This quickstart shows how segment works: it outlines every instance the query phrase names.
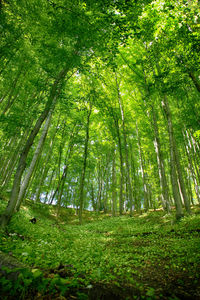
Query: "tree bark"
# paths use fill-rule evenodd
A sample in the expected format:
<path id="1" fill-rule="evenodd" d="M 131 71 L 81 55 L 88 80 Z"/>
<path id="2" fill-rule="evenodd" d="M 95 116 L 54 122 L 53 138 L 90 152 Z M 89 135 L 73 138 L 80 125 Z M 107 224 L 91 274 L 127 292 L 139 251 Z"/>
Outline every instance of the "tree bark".
<path id="1" fill-rule="evenodd" d="M 124 172 L 123 161 L 122 144 L 120 131 L 119 127 L 119 123 L 117 118 L 118 117 L 114 116 L 115 123 L 117 135 L 119 148 L 120 162 L 120 187 L 119 204 L 119 211 L 121 216 L 123 212 L 124 196 Z"/>
<path id="2" fill-rule="evenodd" d="M 25 138 L 26 139 L 29 133 L 29 129 L 28 127 L 24 134 L 24 136 L 19 142 L 15 150 L 14 150 L 8 165 L 5 171 L 6 172 L 2 178 L 2 185 L 1 190 L 5 189 L 7 186 L 10 180 L 14 169 L 17 163 L 20 153 L 24 146 L 24 138 Z"/>
<path id="3" fill-rule="evenodd" d="M 200 203 L 200 196 L 198 184 L 196 177 L 195 171 L 193 167 L 193 163 L 191 158 L 190 151 L 188 145 L 188 143 L 186 141 L 186 136 L 183 131 L 184 144 L 187 156 L 188 159 L 190 172 L 192 176 L 192 179 L 194 183 L 195 191 L 199 205 Z"/>
<path id="4" fill-rule="evenodd" d="M 179 219 L 183 217 L 183 213 L 181 200 L 178 185 L 178 181 L 176 169 L 176 160 L 174 148 L 175 144 L 173 128 L 171 117 L 171 114 L 167 99 L 166 95 L 165 97 L 164 95 L 163 102 L 163 106 L 167 121 L 168 130 L 170 147 L 170 161 L 171 173 L 171 177 L 173 196 L 176 208 L 176 218 Z"/>
<path id="5" fill-rule="evenodd" d="M 84 152 L 84 156 L 83 167 L 80 182 L 80 186 L 79 203 L 79 221 L 81 225 L 82 223 L 82 217 L 84 197 L 84 189 L 85 177 L 87 162 L 88 150 L 89 134 L 90 118 L 92 111 L 92 106 L 90 103 L 90 106 L 87 117 L 86 132 L 85 141 Z"/>
<path id="6" fill-rule="evenodd" d="M 138 141 L 139 152 L 140 162 L 142 173 L 143 186 L 144 194 L 144 205 L 145 211 L 148 211 L 149 207 L 147 191 L 147 186 L 145 170 L 145 166 L 144 162 L 143 153 L 141 145 L 141 141 L 139 132 L 137 124 L 137 121 L 136 124 L 136 129 Z"/>
<path id="7" fill-rule="evenodd" d="M 27 188 L 32 175 L 37 161 L 40 154 L 41 154 L 42 150 L 47 134 L 50 125 L 52 114 L 52 112 L 51 109 L 48 115 L 42 131 L 41 136 L 32 159 L 30 166 L 26 175 L 20 188 L 20 190 L 16 206 L 16 211 L 19 211 L 21 203 L 22 202 Z"/>
<path id="8" fill-rule="evenodd" d="M 163 207 L 168 213 L 170 212 L 169 195 L 169 190 L 168 186 L 165 172 L 165 168 L 162 150 L 161 149 L 160 139 L 159 134 L 157 120 L 157 115 L 155 110 L 153 106 L 152 107 L 151 111 L 152 113 L 153 121 L 153 125 L 155 138 L 154 145 L 157 157 L 158 169 L 159 173 L 159 177 L 162 190 L 162 194 L 161 196 Z"/>
<path id="9" fill-rule="evenodd" d="M 50 96 L 46 104 L 45 108 L 38 119 L 32 131 L 31 132 L 23 149 L 20 157 L 13 184 L 10 198 L 6 209 L 0 218 L 0 223 L 2 227 L 5 227 L 9 222 L 15 210 L 16 205 L 19 194 L 22 175 L 25 169 L 26 165 L 26 160 L 29 152 L 34 140 L 38 133 L 40 129 L 50 110 L 51 109 L 53 110 L 61 88 L 58 89 L 58 85 L 62 79 L 64 79 L 68 71 L 68 68 L 64 68 L 59 74 L 54 83 L 52 87 Z"/>
<path id="10" fill-rule="evenodd" d="M 65 167 L 64 167 L 62 176 L 60 182 L 60 190 L 58 195 L 57 206 L 57 215 L 59 215 L 59 211 L 61 206 L 61 199 L 63 194 L 65 182 L 67 177 L 68 172 L 69 162 L 72 152 L 74 144 L 73 141 L 70 141 L 69 148 L 67 152 L 67 157 L 65 159 Z M 73 134 L 70 139 L 71 140 L 73 136 Z"/>
<path id="11" fill-rule="evenodd" d="M 56 169 L 55 166 L 50 177 L 49 184 L 48 185 L 47 192 L 45 198 L 45 204 L 47 202 L 50 189 L 52 182 Z M 50 204 L 50 201 L 47 203 Z"/>
<path id="12" fill-rule="evenodd" d="M 114 217 L 116 214 L 116 194 L 117 196 L 116 191 L 116 152 L 115 148 L 113 152 L 112 170 L 112 216 Z"/>
<path id="13" fill-rule="evenodd" d="M 132 184 L 130 176 L 130 172 L 129 157 L 127 140 L 126 131 L 125 121 L 124 112 L 124 108 L 122 98 L 120 93 L 119 86 L 117 78 L 117 76 L 115 73 L 116 84 L 118 96 L 118 100 L 120 108 L 122 123 L 123 132 L 124 144 L 125 155 L 126 167 L 126 185 L 128 190 L 128 194 L 130 209 L 130 216 L 132 216 L 133 210 L 133 201 L 132 188 Z M 123 160 L 121 167 L 123 173 Z M 120 211 L 120 214 L 122 214 L 122 211 Z M 122 156 L 122 153 L 121 154 Z M 120 160 L 121 162 L 121 159 Z"/>

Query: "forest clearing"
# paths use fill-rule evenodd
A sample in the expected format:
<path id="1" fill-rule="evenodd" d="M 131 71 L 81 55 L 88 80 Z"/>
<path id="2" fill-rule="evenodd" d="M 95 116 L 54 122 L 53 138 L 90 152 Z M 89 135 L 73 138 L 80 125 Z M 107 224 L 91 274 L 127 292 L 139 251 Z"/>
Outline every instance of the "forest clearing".
<path id="1" fill-rule="evenodd" d="M 196 0 L 14 0 L 1 0 L 0 5 L 0 227 L 1 237 L 0 260 L 0 282 L 3 299 L 119 299 L 200 299 L 199 291 L 200 171 L 200 2 Z"/>

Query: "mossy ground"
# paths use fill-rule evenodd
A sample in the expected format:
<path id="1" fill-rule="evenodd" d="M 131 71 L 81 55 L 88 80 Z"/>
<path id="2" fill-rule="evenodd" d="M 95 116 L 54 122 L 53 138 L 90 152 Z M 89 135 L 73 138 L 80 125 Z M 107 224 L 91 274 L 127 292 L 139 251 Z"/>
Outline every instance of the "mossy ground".
<path id="1" fill-rule="evenodd" d="M 30 273 L 23 274 L 20 280 L 14 282 L 10 281 L 0 280 L 4 291 L 2 292 L 5 298 L 13 299 L 17 296 L 26 299 L 137 299 L 200 299 L 200 207 L 192 208 L 193 214 L 185 217 L 176 224 L 174 215 L 167 215 L 162 211 L 152 211 L 141 215 L 135 214 L 132 218 L 125 216 L 111 217 L 107 215 L 84 212 L 84 225 L 78 225 L 78 219 L 73 209 L 62 209 L 60 217 L 56 218 L 56 210 L 53 206 L 40 205 L 34 206 L 27 203 L 13 218 L 6 231 L 1 232 L 0 248 L 3 252 L 13 256 L 30 267 Z M 37 223 L 33 224 L 28 221 L 32 217 L 37 217 Z M 1 201 L 1 211 L 7 202 Z"/>

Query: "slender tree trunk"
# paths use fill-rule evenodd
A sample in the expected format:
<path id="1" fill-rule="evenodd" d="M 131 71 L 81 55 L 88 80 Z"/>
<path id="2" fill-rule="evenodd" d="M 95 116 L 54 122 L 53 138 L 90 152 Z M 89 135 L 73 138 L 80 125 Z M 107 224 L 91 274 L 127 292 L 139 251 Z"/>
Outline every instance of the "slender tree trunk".
<path id="1" fill-rule="evenodd" d="M 169 191 L 168 187 L 167 182 L 165 171 L 165 167 L 164 163 L 163 154 L 161 149 L 159 133 L 158 128 L 157 119 L 157 115 L 155 110 L 153 106 L 152 107 L 153 125 L 155 138 L 154 145 L 157 157 L 158 169 L 159 173 L 159 177 L 162 190 L 162 194 L 161 196 L 163 207 L 168 213 L 170 212 L 169 195 Z"/>
<path id="2" fill-rule="evenodd" d="M 84 159 L 82 172 L 80 182 L 80 186 L 79 203 L 79 221 L 81 225 L 82 223 L 82 217 L 84 197 L 84 189 L 85 177 L 87 162 L 88 150 L 89 134 L 90 118 L 92 110 L 92 106 L 90 103 L 90 108 L 88 112 L 86 128 L 85 146 L 84 147 Z"/>
<path id="3" fill-rule="evenodd" d="M 99 168 L 98 181 L 98 188 L 97 203 L 97 211 L 100 212 L 102 205 L 101 201 L 102 199 L 102 192 L 103 180 L 102 176 L 101 167 Z"/>
<path id="4" fill-rule="evenodd" d="M 139 182 L 138 177 L 139 179 L 138 173 L 136 169 L 135 163 L 133 155 L 132 145 L 130 143 L 131 160 L 131 172 L 133 180 L 133 188 L 134 205 L 137 212 L 141 213 L 141 202 L 138 195 L 138 189 L 139 191 L 138 182 Z"/>
<path id="5" fill-rule="evenodd" d="M 59 211 L 61 206 L 61 199 L 63 194 L 64 188 L 64 187 L 66 180 L 68 172 L 69 162 L 72 152 L 74 144 L 73 141 L 71 141 L 70 142 L 68 151 L 67 156 L 65 159 L 65 165 L 62 176 L 60 182 L 60 190 L 58 195 L 57 208 L 57 215 L 59 215 Z M 71 138 L 69 139 L 71 140 Z"/>
<path id="6" fill-rule="evenodd" d="M 191 132 L 188 132 L 188 130 L 186 130 L 187 140 L 188 140 L 189 152 L 192 159 L 193 165 L 195 171 L 197 182 L 198 180 L 198 185 L 200 185 L 200 175 L 198 165 L 199 167 L 199 162 L 200 162 L 198 158 L 198 154 L 200 151 L 198 148 L 198 147 L 195 142 L 195 141 L 192 136 Z"/>
<path id="7" fill-rule="evenodd" d="M 119 212 L 121 216 L 123 212 L 124 196 L 124 173 L 123 160 L 122 145 L 121 136 L 120 132 L 119 125 L 117 117 L 114 117 L 116 129 L 118 141 L 119 148 L 120 162 L 120 187 L 119 204 Z"/>
<path id="8" fill-rule="evenodd" d="M 55 181 L 58 176 L 58 171 L 56 167 L 55 172 L 53 178 L 53 180 L 51 181 L 53 181 L 51 194 L 49 198 L 49 202 L 47 203 L 52 204 L 53 204 L 55 195 L 55 191 L 56 187 L 57 184 L 53 182 Z"/>
<path id="9" fill-rule="evenodd" d="M 50 124 L 52 116 L 52 112 L 51 109 L 48 115 L 42 131 L 41 136 L 32 159 L 30 166 L 26 175 L 20 188 L 20 190 L 16 206 L 16 211 L 19 211 L 21 203 L 22 202 L 27 188 L 32 175 L 37 161 L 40 154 L 41 154 L 45 139 L 46 139 L 47 134 Z"/>
<path id="10" fill-rule="evenodd" d="M 65 165 L 61 178 L 60 177 L 60 169 L 61 161 L 59 156 L 59 175 L 58 173 L 59 180 L 56 188 L 52 197 L 52 202 L 58 192 L 58 200 L 57 204 L 58 208 L 57 214 L 59 214 L 59 209 L 61 201 L 61 199 L 63 192 L 65 182 L 67 175 L 69 163 L 69 159 L 70 159 L 74 144 L 73 139 L 75 134 L 77 134 L 76 129 L 76 127 L 77 123 L 75 123 L 71 134 L 70 137 L 68 146 L 68 150 L 67 150 L 65 159 L 64 163 Z"/>
<path id="11" fill-rule="evenodd" d="M 38 172 L 37 174 L 39 164 L 40 162 L 41 156 L 39 156 L 34 169 L 33 174 L 30 181 L 29 182 L 28 186 L 25 193 L 24 198 L 28 198 L 28 197 L 32 199 L 33 201 L 35 194 L 35 193 L 37 189 L 37 180 L 39 176 L 37 177 Z M 29 191 L 29 190 L 32 185 L 33 187 L 31 191 Z"/>
<path id="12" fill-rule="evenodd" d="M 189 201 L 186 190 L 183 176 L 182 167 L 180 161 L 178 149 L 176 145 L 176 144 L 174 144 L 174 148 L 175 158 L 177 169 L 178 178 L 180 185 L 181 190 L 183 197 L 184 204 L 187 212 L 188 213 L 190 214 L 191 212 L 190 202 Z M 175 139 L 174 142 L 175 143 Z"/>
<path id="13" fill-rule="evenodd" d="M 94 186 L 94 184 L 92 180 L 91 187 L 91 198 L 93 210 L 94 211 L 96 212 L 97 208 L 97 203 L 95 201 Z"/>
<path id="14" fill-rule="evenodd" d="M 49 184 L 48 185 L 47 192 L 45 198 L 45 203 L 47 203 L 48 197 L 52 182 L 56 169 L 55 166 L 50 177 Z"/>
<path id="15" fill-rule="evenodd" d="M 179 191 L 177 174 L 176 169 L 176 160 L 174 148 L 175 144 L 173 128 L 171 117 L 171 114 L 167 99 L 166 95 L 165 97 L 164 95 L 163 106 L 164 110 L 167 120 L 168 129 L 170 148 L 170 158 L 171 174 L 172 190 L 175 204 L 176 208 L 176 218 L 179 219 L 182 217 L 183 217 L 183 213 L 181 199 Z"/>
<path id="16" fill-rule="evenodd" d="M 191 172 L 189 168 L 187 168 L 187 173 L 188 175 L 186 179 L 186 183 L 187 189 L 189 200 L 192 205 L 194 205 L 193 196 L 192 188 L 191 184 L 192 180 L 191 176 Z"/>
<path id="17" fill-rule="evenodd" d="M 49 150 L 46 158 L 44 162 L 44 166 L 46 167 L 41 168 L 41 174 L 40 181 L 38 187 L 37 193 L 35 199 L 36 202 L 39 201 L 41 193 L 42 188 L 46 178 L 49 170 L 50 168 L 49 164 L 48 163 L 51 157 L 53 149 L 53 140 L 52 140 L 50 145 L 50 149 Z"/>
<path id="18" fill-rule="evenodd" d="M 198 202 L 200 205 L 200 196 L 198 184 L 195 173 L 193 166 L 193 164 L 190 153 L 188 145 L 186 142 L 186 136 L 183 131 L 184 144 L 188 160 L 189 164 L 190 172 L 192 176 L 192 179 L 194 183 L 195 191 Z"/>
<path id="19" fill-rule="evenodd" d="M 15 210 L 16 205 L 19 194 L 20 188 L 21 179 L 26 166 L 26 160 L 29 152 L 34 140 L 38 133 L 40 129 L 50 110 L 51 109 L 53 110 L 61 88 L 58 89 L 58 85 L 62 79 L 66 76 L 68 69 L 64 68 L 59 74 L 52 87 L 51 93 L 49 99 L 46 104 L 44 111 L 42 112 L 35 125 L 29 136 L 27 141 L 23 149 L 20 157 L 13 184 L 10 199 L 7 207 L 3 214 L 1 215 L 0 219 L 0 223 L 2 227 L 5 227 L 9 222 Z"/>
<path id="20" fill-rule="evenodd" d="M 143 185 L 144 195 L 144 207 L 145 211 L 148 211 L 149 207 L 147 191 L 147 186 L 145 170 L 145 165 L 144 161 L 142 148 L 141 145 L 141 141 L 139 132 L 137 124 L 137 121 L 136 123 L 136 129 L 138 141 L 138 145 L 139 151 L 140 162 L 142 174 Z"/>
<path id="21" fill-rule="evenodd" d="M 13 171 L 17 163 L 19 156 L 20 152 L 22 149 L 24 145 L 24 139 L 25 138 L 26 139 L 29 133 L 29 129 L 28 127 L 25 133 L 24 132 L 24 137 L 19 142 L 15 150 L 14 150 L 8 165 L 5 171 L 7 171 L 6 172 L 2 178 L 2 185 L 1 190 L 5 189 L 7 186 L 10 180 L 13 173 Z"/>
<path id="22" fill-rule="evenodd" d="M 126 169 L 126 185 L 128 190 L 128 194 L 130 209 L 130 216 L 132 216 L 133 203 L 132 188 L 132 184 L 130 176 L 130 172 L 129 157 L 127 140 L 126 131 L 125 121 L 124 112 L 124 108 L 122 98 L 120 93 L 119 86 L 117 78 L 117 76 L 115 73 L 116 84 L 118 96 L 118 100 L 120 108 L 122 123 L 123 130 L 124 146 L 125 153 Z M 121 167 L 123 171 L 123 164 Z M 123 211 L 120 211 L 120 215 L 122 212 Z"/>
<path id="23" fill-rule="evenodd" d="M 109 181 L 109 166 L 110 158 L 110 154 L 108 154 L 107 158 L 106 169 L 105 167 L 105 172 L 104 176 L 106 176 L 105 187 L 104 192 L 105 190 L 104 197 L 104 213 L 107 213 L 108 211 L 108 197 Z"/>
<path id="24" fill-rule="evenodd" d="M 41 175 L 40 180 L 38 187 L 37 193 L 36 194 L 35 201 L 38 202 L 40 201 L 41 190 L 49 169 L 48 167 L 48 162 L 52 154 L 53 148 L 54 139 L 56 135 L 58 130 L 58 126 L 60 121 L 60 115 L 57 123 L 57 124 L 53 133 L 53 136 L 51 137 L 50 150 L 48 152 L 48 156 L 47 154 L 46 160 L 44 164 L 46 167 L 45 168 L 43 167 L 41 171 Z"/>
<path id="25" fill-rule="evenodd" d="M 116 194 L 117 196 L 116 191 L 116 164 L 116 151 L 115 148 L 113 153 L 112 170 L 112 216 L 114 217 L 116 214 Z"/>

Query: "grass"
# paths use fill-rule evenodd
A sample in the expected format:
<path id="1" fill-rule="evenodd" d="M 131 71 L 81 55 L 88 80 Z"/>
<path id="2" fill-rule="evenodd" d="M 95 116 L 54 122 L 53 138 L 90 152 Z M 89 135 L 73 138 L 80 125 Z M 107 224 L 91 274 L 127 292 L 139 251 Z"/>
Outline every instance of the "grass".
<path id="1" fill-rule="evenodd" d="M 5 291 L 4 296 L 9 295 L 8 286 L 24 284 L 23 292 L 17 287 L 13 297 L 18 293 L 18 297 L 26 299 L 164 299 L 200 299 L 200 241 L 199 237 L 200 231 L 200 211 L 199 207 L 193 208 L 193 215 L 185 217 L 176 224 L 173 215 L 166 215 L 161 211 L 151 212 L 140 215 L 135 214 L 133 218 L 126 216 L 111 217 L 107 215 L 85 212 L 83 225 L 78 225 L 78 220 L 72 209 L 62 209 L 60 218 L 56 219 L 55 208 L 44 205 L 34 206 L 29 204 L 21 208 L 19 213 L 14 216 L 6 231 L 1 234 L 0 248 L 3 252 L 13 256 L 30 267 L 31 272 L 23 276 L 23 280 L 18 282 L 3 281 L 2 285 Z M 30 224 L 29 219 L 33 216 L 37 218 L 37 224 Z M 2 211 L 5 204 L 3 201 L 1 205 Z M 29 298 L 31 290 L 32 298 Z"/>

